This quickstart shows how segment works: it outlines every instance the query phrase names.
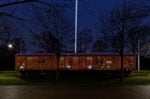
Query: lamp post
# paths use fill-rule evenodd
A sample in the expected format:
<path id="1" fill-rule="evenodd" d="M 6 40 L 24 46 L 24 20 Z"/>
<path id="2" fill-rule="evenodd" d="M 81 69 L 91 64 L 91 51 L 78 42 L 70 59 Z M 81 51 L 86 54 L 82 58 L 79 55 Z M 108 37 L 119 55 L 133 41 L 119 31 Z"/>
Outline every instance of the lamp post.
<path id="1" fill-rule="evenodd" d="M 20 54 L 23 54 L 23 42 L 22 37 L 23 39 L 23 34 L 21 32 L 20 34 Z"/>
<path id="2" fill-rule="evenodd" d="M 138 40 L 138 68 L 137 66 L 139 72 L 140 70 L 140 40 Z"/>

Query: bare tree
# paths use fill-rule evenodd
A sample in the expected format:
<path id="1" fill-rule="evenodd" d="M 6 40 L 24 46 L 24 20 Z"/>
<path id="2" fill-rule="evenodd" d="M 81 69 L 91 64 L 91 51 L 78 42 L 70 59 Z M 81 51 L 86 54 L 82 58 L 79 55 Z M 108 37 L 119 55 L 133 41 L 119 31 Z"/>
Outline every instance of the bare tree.
<path id="1" fill-rule="evenodd" d="M 90 29 L 86 28 L 84 29 L 82 30 L 84 31 L 78 32 L 78 52 L 82 53 L 81 52 L 83 53 L 88 52 L 91 47 L 93 37 L 92 36 L 92 31 Z"/>
<path id="2" fill-rule="evenodd" d="M 139 27 L 133 28 L 130 32 L 129 39 L 131 43 L 131 47 L 130 45 L 132 52 L 134 52 L 136 55 L 137 51 L 138 42 L 140 39 L 141 41 L 142 39 L 141 44 L 143 43 L 146 43 L 146 41 L 149 41 L 150 36 L 149 38 L 150 29 L 150 25 L 144 25 Z"/>
<path id="3" fill-rule="evenodd" d="M 14 69 L 14 67 L 12 67 L 16 64 L 13 62 L 15 62 L 14 58 L 15 54 L 20 52 L 22 47 L 24 47 L 25 49 L 23 40 L 20 36 L 19 28 L 18 28 L 16 20 L 12 20 L 11 18 L 4 16 L 6 17 L 0 17 L 0 36 L 1 34 L 0 39 L 0 58 L 2 61 L 0 63 L 3 69 Z M 9 49 L 8 46 L 9 43 L 13 45 L 13 47 Z"/>
<path id="4" fill-rule="evenodd" d="M 37 1 L 39 0 L 27 0 L 17 1 L 18 0 L 6 3 L 0 4 L 0 8 L 11 6 L 21 4 L 33 2 Z"/>
<path id="5" fill-rule="evenodd" d="M 37 42 L 36 44 L 42 49 L 46 52 L 49 53 L 55 53 L 57 62 L 57 67 L 56 80 L 60 79 L 59 78 L 59 64 L 60 56 L 62 52 L 69 44 L 72 39 L 72 29 L 73 31 L 72 25 L 65 14 L 65 8 L 62 6 L 55 3 L 43 8 L 37 7 L 34 6 L 33 9 L 35 12 L 35 18 L 36 26 L 33 26 L 32 30 L 30 29 L 34 38 Z M 33 28 L 37 28 L 38 26 L 40 30 L 33 31 Z M 38 31 L 42 31 L 40 32 L 38 34 Z"/>
<path id="6" fill-rule="evenodd" d="M 145 5 L 138 5 L 132 1 L 124 0 L 120 6 L 117 6 L 113 7 L 111 11 L 105 15 L 101 17 L 101 21 L 100 30 L 101 30 L 100 32 L 103 40 L 107 41 L 107 46 L 113 51 L 111 52 L 116 52 L 120 54 L 121 62 L 121 66 L 120 70 L 121 70 L 120 78 L 120 82 L 122 82 L 123 78 L 123 71 L 124 55 L 124 51 L 125 53 L 128 49 L 128 44 L 131 43 L 127 41 L 129 41 L 129 36 L 132 29 L 136 28 L 141 26 L 141 23 L 145 17 L 149 16 L 149 11 L 148 13 L 145 7 L 145 9 L 141 8 L 138 8 L 143 6 Z M 142 11 L 140 10 L 143 9 Z M 135 34 L 137 34 L 136 32 Z"/>
<path id="7" fill-rule="evenodd" d="M 98 40 L 93 44 L 92 48 L 92 52 L 96 53 L 94 52 L 103 53 L 109 51 L 107 50 L 108 48 L 107 44 L 105 43 L 107 42 L 103 42 L 105 41 L 100 39 Z"/>
<path id="8" fill-rule="evenodd" d="M 17 25 L 17 21 L 15 20 L 13 20 L 8 17 L 1 17 L 0 20 L 0 36 L 1 34 L 0 39 L 0 43 L 1 41 L 0 46 L 7 46 L 8 43 L 13 43 L 13 40 L 15 39 L 17 39 L 15 40 L 20 39 L 19 41 L 22 41 L 20 35 L 21 34 L 19 30 L 20 30 L 18 26 Z"/>

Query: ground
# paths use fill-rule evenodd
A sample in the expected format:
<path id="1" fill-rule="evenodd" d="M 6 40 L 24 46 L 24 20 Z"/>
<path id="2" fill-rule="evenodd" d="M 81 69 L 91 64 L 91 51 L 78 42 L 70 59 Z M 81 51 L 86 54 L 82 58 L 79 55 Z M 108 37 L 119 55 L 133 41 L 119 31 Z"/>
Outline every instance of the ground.
<path id="1" fill-rule="evenodd" d="M 24 85 L 16 86 L 12 85 L 6 86 L 1 86 L 0 89 L 0 99 L 150 99 L 150 85 L 138 85 L 130 86 L 132 85 L 118 86 L 69 86 L 71 85 L 67 86 L 58 85 L 53 84 L 55 85 L 43 86 L 35 86 Z"/>

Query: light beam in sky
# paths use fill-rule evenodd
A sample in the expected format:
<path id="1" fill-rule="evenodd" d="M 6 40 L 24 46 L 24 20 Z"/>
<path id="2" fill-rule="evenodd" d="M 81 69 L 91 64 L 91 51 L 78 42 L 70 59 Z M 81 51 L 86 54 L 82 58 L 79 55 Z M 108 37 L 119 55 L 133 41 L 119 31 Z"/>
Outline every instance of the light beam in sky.
<path id="1" fill-rule="evenodd" d="M 77 53 L 77 32 L 78 28 L 77 24 L 78 24 L 77 20 L 78 16 L 77 18 L 78 14 L 78 0 L 76 0 L 75 7 L 75 45 L 74 49 L 75 47 L 74 52 Z"/>

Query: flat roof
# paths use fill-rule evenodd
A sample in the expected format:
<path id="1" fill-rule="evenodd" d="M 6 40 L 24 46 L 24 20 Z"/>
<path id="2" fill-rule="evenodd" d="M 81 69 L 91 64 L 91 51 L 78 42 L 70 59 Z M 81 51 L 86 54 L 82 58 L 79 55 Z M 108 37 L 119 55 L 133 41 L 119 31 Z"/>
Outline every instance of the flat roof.
<path id="1" fill-rule="evenodd" d="M 119 53 L 61 53 L 61 55 L 119 55 Z M 52 55 L 56 55 L 53 53 L 25 53 L 21 54 L 15 54 L 18 55 L 23 55 L 32 56 L 36 55 L 36 56 L 40 55 L 39 56 Z M 124 53 L 124 55 L 133 55 L 135 54 L 128 53 Z"/>

